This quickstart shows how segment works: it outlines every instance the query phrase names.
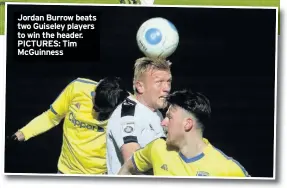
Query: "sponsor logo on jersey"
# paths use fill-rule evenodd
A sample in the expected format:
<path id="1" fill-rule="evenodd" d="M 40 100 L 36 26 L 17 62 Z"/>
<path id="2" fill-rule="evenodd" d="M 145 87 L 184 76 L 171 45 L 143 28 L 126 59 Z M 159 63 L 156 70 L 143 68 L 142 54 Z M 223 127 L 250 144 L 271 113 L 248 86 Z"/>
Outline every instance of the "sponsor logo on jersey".
<path id="1" fill-rule="evenodd" d="M 69 118 L 70 122 L 72 122 L 73 123 L 75 127 L 84 128 L 90 130 L 94 130 L 98 132 L 104 132 L 104 129 L 100 127 L 92 125 L 90 125 L 81 121 L 80 121 L 76 119 L 74 114 L 72 112 L 69 114 Z"/>

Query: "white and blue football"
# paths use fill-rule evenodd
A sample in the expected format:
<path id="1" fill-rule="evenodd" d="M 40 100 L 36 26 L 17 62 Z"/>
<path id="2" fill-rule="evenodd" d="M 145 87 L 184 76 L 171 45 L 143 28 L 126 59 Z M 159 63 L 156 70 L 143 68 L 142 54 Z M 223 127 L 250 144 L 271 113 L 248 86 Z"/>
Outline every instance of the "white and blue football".
<path id="1" fill-rule="evenodd" d="M 174 24 L 168 20 L 164 18 L 158 17 L 154 18 L 152 18 L 146 21 L 142 24 L 138 30 L 136 40 L 137 38 L 137 43 L 139 48 L 145 55 L 145 56 L 153 58 L 166 58 L 173 54 L 177 48 L 178 47 L 179 39 L 179 35 L 177 30 Z"/>

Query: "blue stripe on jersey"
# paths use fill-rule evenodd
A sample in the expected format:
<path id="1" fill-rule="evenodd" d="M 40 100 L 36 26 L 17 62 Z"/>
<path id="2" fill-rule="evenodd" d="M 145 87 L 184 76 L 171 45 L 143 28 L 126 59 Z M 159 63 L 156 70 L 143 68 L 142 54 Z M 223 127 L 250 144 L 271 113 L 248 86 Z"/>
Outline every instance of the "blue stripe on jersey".
<path id="1" fill-rule="evenodd" d="M 51 104 L 50 106 L 50 110 L 56 115 L 58 115 L 58 114 L 53 108 Z"/>
<path id="2" fill-rule="evenodd" d="M 97 83 L 95 82 L 85 80 L 79 79 L 74 80 L 77 81 L 84 83 L 92 84 L 97 85 Z"/>
<path id="3" fill-rule="evenodd" d="M 189 163 L 194 162 L 200 160 L 203 156 L 204 158 L 204 153 L 202 153 L 194 157 L 190 158 L 185 157 L 180 151 L 179 153 L 180 157 L 187 163 Z"/>
<path id="4" fill-rule="evenodd" d="M 92 91 L 91 94 L 92 97 L 96 96 L 95 95 L 95 91 Z"/>
<path id="5" fill-rule="evenodd" d="M 246 177 L 249 176 L 247 172 L 243 166 L 237 161 L 231 157 L 228 157 L 227 155 L 217 148 L 214 147 L 217 151 L 223 155 L 226 159 L 231 160 L 238 165 L 245 175 Z"/>

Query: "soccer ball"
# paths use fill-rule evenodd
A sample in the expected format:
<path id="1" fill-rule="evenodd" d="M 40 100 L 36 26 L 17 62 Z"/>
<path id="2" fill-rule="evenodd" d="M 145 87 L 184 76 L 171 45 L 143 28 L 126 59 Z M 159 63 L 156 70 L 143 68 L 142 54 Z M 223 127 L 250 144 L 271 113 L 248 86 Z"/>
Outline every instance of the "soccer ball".
<path id="1" fill-rule="evenodd" d="M 152 18 L 146 21 L 142 24 L 138 30 L 136 39 L 139 48 L 147 57 L 154 58 L 166 58 L 173 54 L 177 47 L 178 47 L 179 39 L 179 35 L 177 30 L 173 23 L 172 23 L 168 20 L 164 18 L 158 17 L 154 18 Z"/>

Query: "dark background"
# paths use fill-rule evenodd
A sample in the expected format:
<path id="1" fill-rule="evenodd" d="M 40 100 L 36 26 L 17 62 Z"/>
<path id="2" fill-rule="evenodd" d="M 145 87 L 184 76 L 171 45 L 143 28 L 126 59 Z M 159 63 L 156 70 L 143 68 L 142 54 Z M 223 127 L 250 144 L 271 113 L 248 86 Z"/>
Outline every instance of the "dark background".
<path id="1" fill-rule="evenodd" d="M 131 92 L 132 86 L 133 63 L 136 59 L 143 56 L 136 45 L 136 33 L 141 24 L 148 19 L 154 17 L 164 17 L 174 23 L 178 30 L 180 38 L 180 42 L 177 50 L 169 59 L 173 62 L 172 69 L 173 78 L 172 91 L 184 88 L 189 88 L 203 93 L 210 99 L 212 107 L 212 122 L 206 129 L 204 136 L 215 146 L 241 163 L 253 177 L 273 177 L 274 124 L 275 58 L 276 10 L 204 8 L 116 7 L 104 7 L 26 6 L 8 5 L 7 50 L 6 117 L 5 131 L 6 135 L 10 135 L 25 125 L 36 116 L 48 109 L 50 105 L 69 82 L 78 77 L 82 77 L 97 80 L 108 75 L 115 75 L 124 78 Z M 64 15 L 74 13 L 93 14 L 99 16 L 97 30 L 84 34 L 84 39 L 78 49 L 66 51 L 63 58 L 42 56 L 25 58 L 16 56 L 16 19 L 20 12 L 31 13 L 52 13 Z M 14 148 L 7 148 L 5 154 L 5 172 L 16 173 L 57 173 L 57 161 L 60 153 L 62 138 L 62 123 L 59 126 Z"/>

